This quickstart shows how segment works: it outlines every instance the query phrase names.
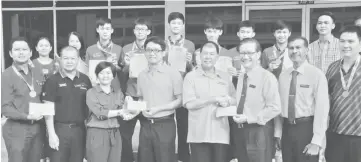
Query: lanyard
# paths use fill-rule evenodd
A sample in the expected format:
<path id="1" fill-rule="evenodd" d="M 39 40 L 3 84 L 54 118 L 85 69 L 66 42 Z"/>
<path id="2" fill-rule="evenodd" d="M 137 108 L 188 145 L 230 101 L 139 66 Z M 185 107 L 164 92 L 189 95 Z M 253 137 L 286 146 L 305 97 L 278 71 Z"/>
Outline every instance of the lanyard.
<path id="1" fill-rule="evenodd" d="M 99 41 L 97 43 L 98 49 L 102 52 L 104 53 L 102 54 L 107 54 L 107 55 L 112 57 L 116 57 L 116 54 L 111 52 L 113 48 L 113 42 L 110 41 L 109 45 L 107 45 L 107 48 L 111 47 L 110 48 L 110 50 L 108 51 L 102 47 Z"/>
<path id="2" fill-rule="evenodd" d="M 355 63 L 355 64 L 352 69 L 350 77 L 348 80 L 347 84 L 346 84 L 342 71 L 342 66 L 340 67 L 340 71 L 342 86 L 345 91 L 348 91 L 351 85 L 351 83 L 353 79 L 356 72 L 356 70 L 360 62 L 360 57 L 359 55 Z"/>
<path id="3" fill-rule="evenodd" d="M 31 71 L 31 76 L 32 80 L 31 78 L 32 81 L 31 86 L 26 80 L 19 72 L 15 67 L 14 64 L 12 67 L 17 76 L 19 76 L 27 85 L 30 90 L 30 91 L 34 91 L 34 86 L 33 81 L 34 81 L 33 77 L 33 73 Z"/>

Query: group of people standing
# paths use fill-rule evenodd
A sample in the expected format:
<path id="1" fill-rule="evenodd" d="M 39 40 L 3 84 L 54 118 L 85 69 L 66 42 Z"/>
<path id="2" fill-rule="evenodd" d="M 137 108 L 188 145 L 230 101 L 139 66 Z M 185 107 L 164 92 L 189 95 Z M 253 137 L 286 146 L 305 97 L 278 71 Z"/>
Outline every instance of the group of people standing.
<path id="1" fill-rule="evenodd" d="M 361 44 L 361 26 L 347 26 L 343 28 L 339 39 L 332 35 L 332 31 L 335 27 L 335 19 L 331 12 L 322 13 L 318 18 L 316 28 L 319 33 L 319 39 L 310 44 L 306 38 L 299 36 L 291 37 L 292 27 L 284 21 L 277 21 L 274 26 L 275 45 L 262 51 L 260 44 L 254 37 L 256 33 L 254 24 L 249 20 L 240 22 L 237 34 L 240 40 L 235 47 L 229 50 L 222 47 L 218 41 L 223 32 L 223 22 L 219 18 L 211 17 L 204 23 L 204 31 L 207 41 L 199 49 L 183 36 L 185 21 L 184 15 L 178 12 L 173 12 L 167 17 L 172 34 L 165 40 L 156 36 L 148 37 L 151 33 L 151 25 L 148 20 L 141 18 L 135 19 L 133 32 L 136 38 L 134 42 L 123 47 L 113 43 L 111 37 L 114 30 L 110 19 L 100 18 L 96 23 L 96 31 L 99 35 L 99 41 L 86 49 L 82 37 L 76 32 L 71 32 L 68 37 L 69 45 L 64 47 L 51 59 L 52 44 L 48 38 L 42 37 L 35 45 L 40 58 L 30 61 L 32 54 L 31 47 L 26 39 L 19 37 L 11 40 L 9 53 L 14 63 L 2 73 L 2 115 L 8 118 L 3 127 L 3 135 L 10 162 L 37 162 L 49 156 L 51 162 L 82 162 L 85 157 L 90 162 L 133 162 L 132 138 L 137 120 L 141 124 L 137 157 L 137 162 L 224 162 L 228 161 L 249 162 L 271 162 L 276 150 L 281 150 L 283 162 L 318 162 L 320 150 L 325 149 L 326 162 L 361 162 L 361 88 L 359 84 L 361 80 L 360 60 Z M 129 77 L 131 60 L 137 54 L 144 54 L 149 65 L 136 77 Z M 42 103 L 55 106 L 55 115 L 29 114 L 31 103 Z M 186 66 L 184 71 L 176 70 L 168 60 L 169 55 L 178 51 L 185 52 Z M 88 76 L 88 65 L 91 60 L 104 60 L 95 67 L 96 82 L 91 81 Z M 233 62 L 226 71 L 216 68 L 220 57 L 232 58 Z M 142 110 L 128 108 L 128 99 L 146 102 L 146 109 Z M 232 106 L 236 108 L 231 116 L 217 117 L 216 113 L 221 109 L 228 109 Z M 178 158 L 176 152 L 176 137 L 178 133 Z M 355 24 L 361 23 L 361 17 L 355 20 Z"/>

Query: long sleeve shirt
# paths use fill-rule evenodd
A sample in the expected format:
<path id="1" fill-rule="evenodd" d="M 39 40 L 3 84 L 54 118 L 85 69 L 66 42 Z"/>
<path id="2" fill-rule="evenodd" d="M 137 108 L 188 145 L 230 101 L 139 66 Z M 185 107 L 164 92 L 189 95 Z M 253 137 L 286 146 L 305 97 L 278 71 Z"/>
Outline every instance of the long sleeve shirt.
<path id="1" fill-rule="evenodd" d="M 299 68 L 295 69 L 298 72 L 297 79 L 295 103 L 295 117 L 298 118 L 314 116 L 313 127 L 313 137 L 311 143 L 322 146 L 322 141 L 324 138 L 327 127 L 329 107 L 330 107 L 329 102 L 328 90 L 327 81 L 326 77 L 321 70 L 305 61 Z M 288 107 L 289 93 L 290 85 L 292 77 L 292 71 L 295 70 L 292 66 L 279 76 L 279 84 L 282 107 L 281 117 L 288 118 Z M 282 133 L 282 122 L 279 122 L 277 126 L 275 126 L 275 137 L 281 137 Z"/>
<path id="2" fill-rule="evenodd" d="M 246 72 L 248 76 L 247 85 L 247 91 L 243 113 L 247 117 L 247 121 L 249 124 L 254 123 L 261 125 L 265 125 L 269 121 L 279 115 L 281 111 L 281 106 L 280 97 L 278 91 L 278 83 L 276 77 L 270 72 L 266 70 L 259 66 L 257 66 L 250 71 Z M 237 99 L 237 106 L 241 97 L 243 86 L 244 72 L 238 77 Z"/>

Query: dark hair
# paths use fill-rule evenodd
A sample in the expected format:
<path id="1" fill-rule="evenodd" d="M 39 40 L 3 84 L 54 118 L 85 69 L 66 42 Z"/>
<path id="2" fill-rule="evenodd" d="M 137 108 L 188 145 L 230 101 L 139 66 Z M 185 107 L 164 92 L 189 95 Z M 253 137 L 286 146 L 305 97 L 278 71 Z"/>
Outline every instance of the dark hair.
<path id="1" fill-rule="evenodd" d="M 157 44 L 161 46 L 162 51 L 165 51 L 166 49 L 166 45 L 165 41 L 161 38 L 157 36 L 153 36 L 151 37 L 150 37 L 145 41 L 144 46 L 146 48 L 148 44 L 149 43 L 151 42 Z"/>
<path id="2" fill-rule="evenodd" d="M 218 55 L 219 53 L 219 47 L 215 42 L 211 41 L 208 41 L 202 45 L 200 49 L 200 52 L 202 52 L 204 47 L 207 46 L 211 45 L 215 47 Z"/>
<path id="3" fill-rule="evenodd" d="M 302 40 L 305 47 L 308 48 L 309 43 L 307 39 L 306 38 L 301 36 L 296 36 L 298 37 L 292 37 L 289 39 L 288 40 L 288 45 L 292 42 L 296 41 L 297 40 Z"/>
<path id="4" fill-rule="evenodd" d="M 358 36 L 360 42 L 361 40 L 361 27 L 354 25 L 349 25 L 344 27 L 343 27 L 341 31 L 340 30 L 340 35 L 342 35 L 344 33 L 356 33 L 357 37 Z"/>
<path id="5" fill-rule="evenodd" d="M 114 78 L 116 75 L 116 68 L 112 63 L 104 61 L 101 62 L 96 66 L 95 71 L 96 76 L 98 77 L 99 73 L 103 70 L 109 67 L 110 67 L 110 68 L 112 72 Z"/>
<path id="6" fill-rule="evenodd" d="M 29 42 L 28 41 L 25 37 L 15 37 L 11 39 L 10 42 L 10 52 L 12 50 L 13 46 L 14 43 L 18 41 L 22 41 L 26 42 L 31 52 L 31 48 L 29 47 L 31 47 Z"/>
<path id="7" fill-rule="evenodd" d="M 151 26 L 152 26 L 151 22 L 146 19 L 142 18 L 137 18 L 134 22 L 134 29 L 136 25 L 143 25 L 147 26 L 148 30 L 151 30 Z"/>
<path id="8" fill-rule="evenodd" d="M 357 20 L 361 20 L 361 15 L 357 16 L 356 16 L 354 20 L 354 22 L 355 24 Z"/>
<path id="9" fill-rule="evenodd" d="M 60 56 L 61 57 L 62 56 L 64 51 L 76 51 L 76 52 L 78 55 L 79 57 L 79 51 L 74 47 L 70 46 L 66 46 L 62 48 L 61 48 L 59 57 Z"/>
<path id="10" fill-rule="evenodd" d="M 238 26 L 238 32 L 241 28 L 245 27 L 249 27 L 252 28 L 252 29 L 255 33 L 255 25 L 252 21 L 248 20 L 244 20 L 246 21 L 241 21 Z"/>
<path id="11" fill-rule="evenodd" d="M 260 45 L 258 41 L 256 39 L 252 38 L 246 38 L 242 40 L 241 41 L 240 43 L 237 47 L 237 51 L 240 52 L 240 47 L 245 44 L 250 43 L 251 43 L 255 44 L 256 48 L 256 52 L 260 52 L 262 50 Z"/>
<path id="12" fill-rule="evenodd" d="M 98 28 L 100 26 L 105 26 L 103 25 L 108 24 L 112 25 L 112 23 L 110 19 L 108 18 L 100 17 L 102 18 L 99 18 L 96 22 L 96 28 Z"/>
<path id="13" fill-rule="evenodd" d="M 204 25 L 204 30 L 210 29 L 214 29 L 223 30 L 223 24 L 222 20 L 217 17 L 211 16 L 207 18 L 206 17 L 206 21 Z"/>
<path id="14" fill-rule="evenodd" d="M 292 28 L 291 25 L 290 25 L 286 22 L 282 20 L 277 20 L 275 23 L 272 31 L 273 33 L 278 30 L 288 29 L 291 33 L 292 32 Z"/>
<path id="15" fill-rule="evenodd" d="M 336 21 L 334 14 L 331 12 L 327 11 L 322 13 L 318 16 L 317 20 L 318 19 L 322 16 L 327 16 L 331 17 L 332 20 L 335 25 Z"/>
<path id="16" fill-rule="evenodd" d="M 183 14 L 179 12 L 173 12 L 169 14 L 168 18 L 168 22 L 169 24 L 172 20 L 179 19 L 183 21 L 183 25 L 185 22 L 185 18 Z"/>
<path id="17" fill-rule="evenodd" d="M 52 41 L 47 37 L 39 37 L 39 38 L 36 43 L 35 47 L 37 47 L 40 41 L 44 39 L 48 41 L 51 47 L 52 47 Z M 51 52 L 53 49 L 50 51 L 49 56 L 51 58 L 53 58 L 54 57 L 52 52 Z"/>
<path id="18" fill-rule="evenodd" d="M 67 43 L 69 46 L 69 40 L 71 35 L 73 35 L 77 37 L 81 45 L 81 48 L 79 50 L 79 54 L 80 58 L 84 59 L 85 55 L 85 47 L 86 49 L 83 37 L 77 32 L 73 31 L 71 32 L 70 32 L 67 38 L 68 43 Z"/>

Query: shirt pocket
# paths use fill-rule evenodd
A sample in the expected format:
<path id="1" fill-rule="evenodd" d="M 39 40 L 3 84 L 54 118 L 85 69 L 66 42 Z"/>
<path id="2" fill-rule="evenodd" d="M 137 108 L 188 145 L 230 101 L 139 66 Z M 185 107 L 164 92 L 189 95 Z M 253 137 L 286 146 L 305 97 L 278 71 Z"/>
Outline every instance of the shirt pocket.
<path id="1" fill-rule="evenodd" d="M 211 87 L 210 86 L 210 91 L 213 96 L 217 96 L 222 95 L 220 96 L 226 95 L 230 95 L 229 92 L 229 86 L 228 82 L 225 81 L 221 79 L 217 79 L 212 82 L 213 83 Z"/>

